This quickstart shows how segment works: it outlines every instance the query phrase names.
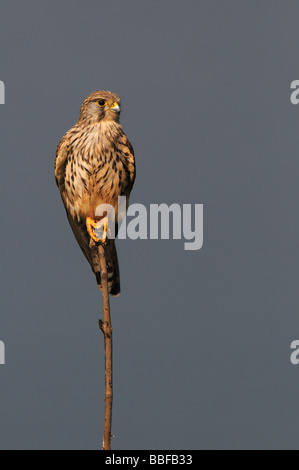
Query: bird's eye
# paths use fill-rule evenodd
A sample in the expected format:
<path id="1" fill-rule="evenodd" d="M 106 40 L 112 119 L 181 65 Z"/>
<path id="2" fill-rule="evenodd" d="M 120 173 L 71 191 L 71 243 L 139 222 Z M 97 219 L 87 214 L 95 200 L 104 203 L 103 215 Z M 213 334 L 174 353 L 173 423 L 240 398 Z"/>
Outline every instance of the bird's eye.
<path id="1" fill-rule="evenodd" d="M 107 105 L 107 101 L 103 99 L 100 100 L 96 103 L 101 107 L 103 107 Z"/>

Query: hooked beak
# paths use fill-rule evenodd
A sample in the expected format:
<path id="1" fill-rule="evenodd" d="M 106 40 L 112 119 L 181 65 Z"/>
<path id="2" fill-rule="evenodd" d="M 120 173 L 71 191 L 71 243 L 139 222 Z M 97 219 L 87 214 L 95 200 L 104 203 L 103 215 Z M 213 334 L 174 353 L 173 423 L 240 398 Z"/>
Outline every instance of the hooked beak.
<path id="1" fill-rule="evenodd" d="M 117 102 L 114 102 L 110 108 L 112 110 L 115 112 L 120 112 L 120 107 Z"/>

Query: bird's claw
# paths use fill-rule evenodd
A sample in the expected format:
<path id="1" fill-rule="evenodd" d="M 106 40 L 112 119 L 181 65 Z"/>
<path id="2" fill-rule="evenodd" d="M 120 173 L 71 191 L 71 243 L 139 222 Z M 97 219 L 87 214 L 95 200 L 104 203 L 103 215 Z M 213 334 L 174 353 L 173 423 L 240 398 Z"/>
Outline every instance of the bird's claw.
<path id="1" fill-rule="evenodd" d="M 87 216 L 86 221 L 86 227 L 89 234 L 92 239 L 97 243 L 105 244 L 107 239 L 107 230 L 108 222 L 105 216 L 105 218 L 104 218 L 98 222 Z M 102 225 L 103 227 L 103 238 L 101 239 L 96 236 L 94 228 L 95 229 L 100 229 L 101 227 Z"/>

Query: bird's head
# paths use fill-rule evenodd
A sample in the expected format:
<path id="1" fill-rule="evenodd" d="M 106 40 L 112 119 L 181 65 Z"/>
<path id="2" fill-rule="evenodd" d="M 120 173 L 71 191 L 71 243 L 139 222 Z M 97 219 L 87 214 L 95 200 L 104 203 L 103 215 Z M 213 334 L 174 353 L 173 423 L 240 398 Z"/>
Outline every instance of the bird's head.
<path id="1" fill-rule="evenodd" d="M 92 123 L 103 121 L 114 121 L 118 122 L 119 118 L 120 110 L 120 100 L 119 96 L 112 92 L 108 91 L 97 91 L 89 95 L 81 105 L 79 121 L 83 121 L 87 122 Z"/>

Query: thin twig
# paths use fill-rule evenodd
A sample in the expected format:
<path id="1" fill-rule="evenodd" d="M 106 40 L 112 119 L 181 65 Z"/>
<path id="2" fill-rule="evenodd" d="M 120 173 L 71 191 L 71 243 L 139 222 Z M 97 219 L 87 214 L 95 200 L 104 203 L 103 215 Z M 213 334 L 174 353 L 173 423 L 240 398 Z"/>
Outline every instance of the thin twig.
<path id="1" fill-rule="evenodd" d="M 103 304 L 104 321 L 100 320 L 99 325 L 104 335 L 105 359 L 105 409 L 104 430 L 103 445 L 102 450 L 111 450 L 111 437 L 112 413 L 113 391 L 112 368 L 112 329 L 110 312 L 110 308 L 108 286 L 107 266 L 106 263 L 105 248 L 100 244 L 99 249 L 101 272 L 101 285 Z"/>

